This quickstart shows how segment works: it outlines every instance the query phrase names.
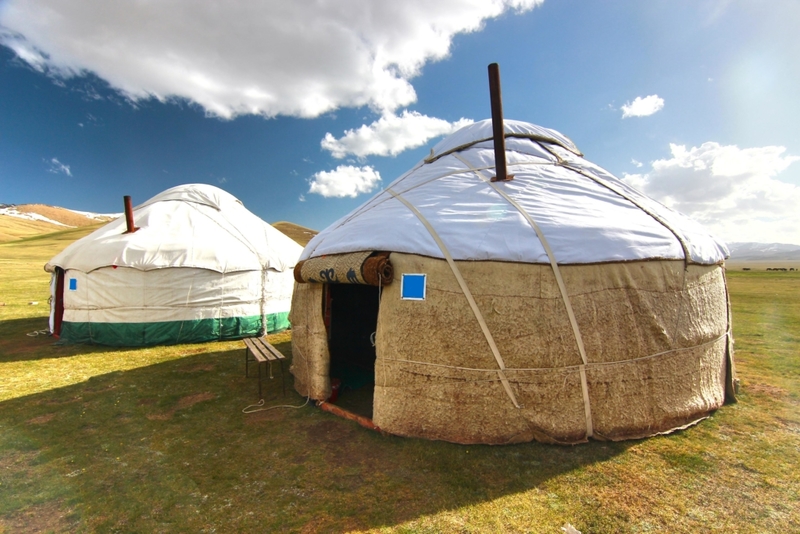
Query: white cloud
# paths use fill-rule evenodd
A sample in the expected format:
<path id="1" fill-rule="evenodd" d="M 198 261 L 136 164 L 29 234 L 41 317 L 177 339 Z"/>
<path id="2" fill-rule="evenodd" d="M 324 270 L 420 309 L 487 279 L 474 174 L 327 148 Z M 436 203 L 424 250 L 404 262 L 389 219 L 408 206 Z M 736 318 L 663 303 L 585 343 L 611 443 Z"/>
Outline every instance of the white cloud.
<path id="1" fill-rule="evenodd" d="M 640 168 L 643 166 L 643 163 L 635 159 L 632 159 L 631 162 L 635 167 Z"/>
<path id="2" fill-rule="evenodd" d="M 152 97 L 162 100 L 178 97 L 199 104 L 211 115 L 228 118 L 241 114 L 280 115 L 314 117 L 342 106 L 351 107 L 367 105 L 380 112 L 391 111 L 412 103 L 417 97 L 410 81 L 426 63 L 447 57 L 454 35 L 479 30 L 484 22 L 510 10 L 527 11 L 544 0 L 405 0 L 399 3 L 376 0 L 318 2 L 310 0 L 226 0 L 180 0 L 145 2 L 109 2 L 105 0 L 5 0 L 0 11 L 0 41 L 33 67 L 60 79 L 92 71 L 133 101 Z"/>
<path id="3" fill-rule="evenodd" d="M 44 160 L 49 164 L 48 172 L 56 174 L 64 174 L 71 177 L 72 175 L 69 165 L 66 165 L 62 163 L 55 157 L 48 161 Z"/>
<path id="4" fill-rule="evenodd" d="M 309 193 L 316 193 L 326 197 L 355 197 L 361 193 L 368 193 L 375 189 L 381 181 L 380 174 L 370 166 L 357 167 L 346 165 L 341 165 L 332 171 L 321 171 L 314 174 L 312 178 Z"/>
<path id="5" fill-rule="evenodd" d="M 644 97 L 636 97 L 633 102 L 624 104 L 621 108 L 623 113 L 621 118 L 650 116 L 659 111 L 664 107 L 664 100 L 656 95 L 651 95 Z"/>
<path id="6" fill-rule="evenodd" d="M 369 125 L 363 125 L 355 130 L 347 130 L 342 138 L 336 139 L 331 133 L 327 133 L 321 143 L 322 148 L 331 152 L 334 157 L 339 159 L 352 155 L 362 158 L 371 155 L 396 155 L 407 149 L 419 147 L 432 138 L 452 133 L 456 130 L 473 122 L 463 118 L 453 123 L 440 119 L 405 110 L 400 116 L 390 113 L 385 114 L 378 120 Z"/>
<path id="7" fill-rule="evenodd" d="M 700 146 L 688 149 L 683 145 L 670 144 L 672 158 L 652 161 L 652 169 L 649 173 L 624 175 L 626 181 L 650 196 L 702 223 L 713 232 L 728 241 L 783 242 L 800 244 L 800 187 L 774 178 L 800 157 L 783 154 L 786 148 L 774 146 L 740 149 L 735 146 L 724 146 L 714 142 L 706 142 Z"/>

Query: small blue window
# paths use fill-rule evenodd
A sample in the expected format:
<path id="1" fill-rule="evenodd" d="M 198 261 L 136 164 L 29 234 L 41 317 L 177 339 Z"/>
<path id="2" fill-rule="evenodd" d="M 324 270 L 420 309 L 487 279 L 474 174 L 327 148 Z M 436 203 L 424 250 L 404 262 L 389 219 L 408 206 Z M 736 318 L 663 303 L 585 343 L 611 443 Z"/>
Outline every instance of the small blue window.
<path id="1" fill-rule="evenodd" d="M 409 274 L 403 273 L 401 280 L 401 298 L 405 300 L 425 300 L 426 294 L 426 274 Z"/>
<path id="2" fill-rule="evenodd" d="M 69 281 L 69 290 L 72 291 L 76 291 L 77 289 L 77 279 L 73 278 L 70 278 Z"/>

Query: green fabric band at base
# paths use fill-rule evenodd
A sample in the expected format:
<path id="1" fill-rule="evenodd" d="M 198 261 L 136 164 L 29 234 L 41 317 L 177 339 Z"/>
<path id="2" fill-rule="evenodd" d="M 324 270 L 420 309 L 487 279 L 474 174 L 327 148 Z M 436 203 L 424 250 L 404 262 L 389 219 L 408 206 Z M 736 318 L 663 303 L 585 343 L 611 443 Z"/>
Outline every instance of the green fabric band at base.
<path id="1" fill-rule="evenodd" d="M 125 347 L 177 344 L 184 343 L 198 343 L 212 341 L 232 340 L 257 336 L 264 332 L 260 316 L 251 316 L 217 319 L 204 319 L 192 321 L 180 321 L 141 323 L 121 323 L 63 322 L 59 339 L 66 343 L 81 343 Z M 289 328 L 288 312 L 267 315 L 267 331 L 272 334 Z"/>
<path id="2" fill-rule="evenodd" d="M 267 327 L 266 332 L 270 334 L 280 332 L 290 328 L 289 315 L 289 311 L 285 312 L 281 312 L 267 315 Z"/>

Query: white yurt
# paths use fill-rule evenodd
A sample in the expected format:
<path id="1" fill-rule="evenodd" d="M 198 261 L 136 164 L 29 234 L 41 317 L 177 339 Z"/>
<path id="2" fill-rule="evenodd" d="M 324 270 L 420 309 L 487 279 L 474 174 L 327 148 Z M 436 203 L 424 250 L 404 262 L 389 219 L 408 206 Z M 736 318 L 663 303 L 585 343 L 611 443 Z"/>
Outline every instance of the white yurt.
<path id="1" fill-rule="evenodd" d="M 503 126 L 508 180 L 496 181 L 491 120 L 470 124 L 437 144 L 426 158 L 370 200 L 317 235 L 307 245 L 295 270 L 296 284 L 292 303 L 293 371 L 297 392 L 324 403 L 339 386 L 341 403 L 348 383 L 372 390 L 371 424 L 391 434 L 466 443 L 499 444 L 532 441 L 560 443 L 637 438 L 676 430 L 701 420 L 735 396 L 730 315 L 724 265 L 728 249 L 697 223 L 651 199 L 587 160 L 570 140 L 558 132 L 523 122 L 506 120 Z"/>
<path id="2" fill-rule="evenodd" d="M 216 187 L 203 184 L 176 186 L 155 196 L 132 210 L 133 232 L 125 216 L 115 220 L 67 247 L 46 264 L 45 270 L 52 273 L 50 330 L 63 341 L 120 346 L 137 346 L 237 339 L 287 329 L 293 284 L 292 270 L 303 248 L 249 211 L 232 195 Z"/>

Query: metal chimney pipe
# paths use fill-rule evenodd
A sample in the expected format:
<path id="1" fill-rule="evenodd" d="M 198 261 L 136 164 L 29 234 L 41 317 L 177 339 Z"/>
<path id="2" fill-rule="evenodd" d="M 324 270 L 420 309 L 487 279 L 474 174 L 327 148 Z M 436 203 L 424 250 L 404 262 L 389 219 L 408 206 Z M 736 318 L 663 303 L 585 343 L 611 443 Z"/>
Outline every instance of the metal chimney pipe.
<path id="1" fill-rule="evenodd" d="M 500 81 L 499 65 L 496 63 L 492 63 L 488 67 L 492 122 L 496 172 L 496 176 L 491 179 L 492 182 L 510 180 L 514 177 L 507 174 L 507 167 L 505 153 L 504 128 L 503 122 L 502 99 Z"/>
<path id="2" fill-rule="evenodd" d="M 126 195 L 124 198 L 124 205 L 127 231 L 123 233 L 132 233 L 138 230 L 140 228 L 135 227 L 134 222 L 132 204 L 131 200 L 131 196 Z"/>

